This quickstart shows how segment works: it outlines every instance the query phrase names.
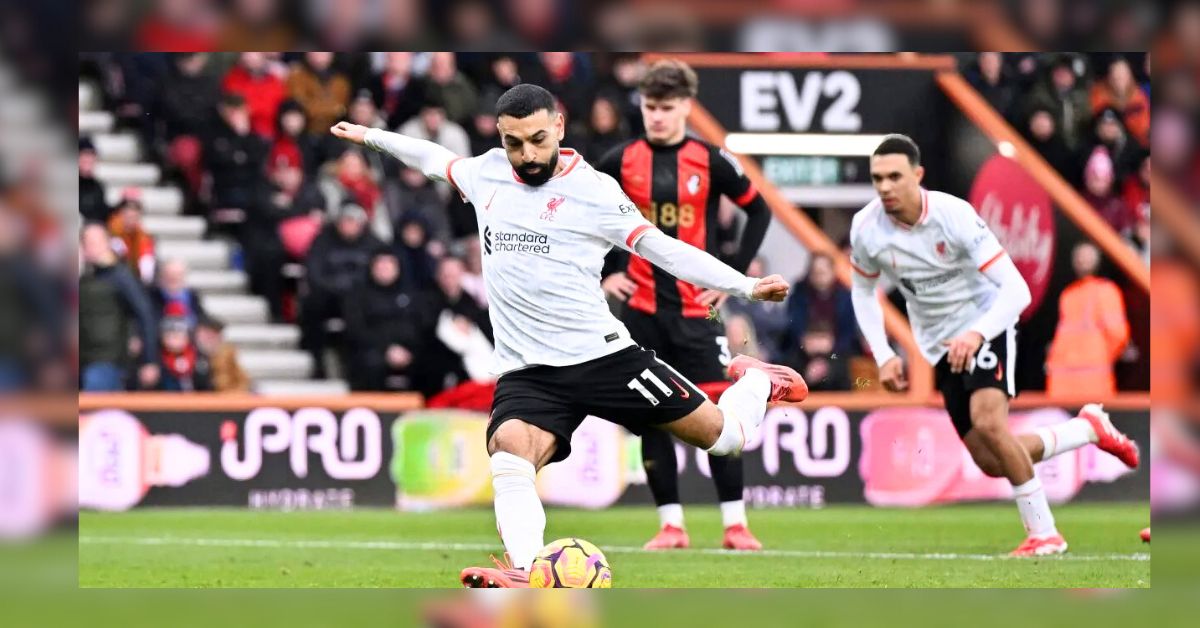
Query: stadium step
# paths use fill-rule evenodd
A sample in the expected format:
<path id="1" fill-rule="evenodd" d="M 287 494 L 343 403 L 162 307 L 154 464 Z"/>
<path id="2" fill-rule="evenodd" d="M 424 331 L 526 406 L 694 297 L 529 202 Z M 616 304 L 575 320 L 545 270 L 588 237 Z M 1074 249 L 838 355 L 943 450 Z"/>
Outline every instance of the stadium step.
<path id="1" fill-rule="evenodd" d="M 302 380 L 310 378 L 313 371 L 313 358 L 308 352 L 296 350 L 261 349 L 263 350 L 239 350 L 238 359 L 241 366 L 252 380 Z"/>
<path id="2" fill-rule="evenodd" d="M 201 296 L 204 309 L 214 317 L 228 325 L 244 324 L 267 325 L 270 319 L 267 301 L 263 297 L 251 295 L 211 294 Z"/>
<path id="3" fill-rule="evenodd" d="M 300 343 L 300 330 L 298 326 L 291 325 L 245 324 L 228 325 L 223 332 L 225 340 L 242 348 L 252 349 L 256 348 L 295 349 Z"/>
<path id="4" fill-rule="evenodd" d="M 121 201 L 127 191 L 141 200 L 146 215 L 153 214 L 173 215 L 182 214 L 184 199 L 182 191 L 176 187 L 170 186 L 135 186 L 111 185 L 106 187 L 105 193 L 107 202 L 114 206 Z"/>
<path id="5" fill-rule="evenodd" d="M 191 270 L 229 270 L 230 258 L 232 246 L 227 242 L 220 240 L 204 240 L 202 241 L 181 241 L 169 242 L 159 249 L 158 253 L 161 258 L 179 258 L 186 262 Z"/>
<path id="6" fill-rule="evenodd" d="M 188 285 L 202 294 L 244 294 L 248 288 L 248 277 L 244 272 L 235 270 L 191 270 L 188 274 Z"/>
<path id="7" fill-rule="evenodd" d="M 123 133 L 105 133 L 95 134 L 91 139 L 96 149 L 98 159 L 108 162 L 135 163 L 140 159 L 140 140 L 135 134 L 128 132 Z"/>
<path id="8" fill-rule="evenodd" d="M 98 181 L 109 186 L 149 186 L 158 183 L 161 175 L 161 170 L 157 165 L 149 163 L 127 163 L 104 161 L 98 161 L 95 166 L 94 176 Z"/>
<path id="9" fill-rule="evenodd" d="M 115 125 L 115 117 L 112 113 L 105 111 L 81 111 L 79 115 L 79 135 L 89 135 L 97 133 L 106 133 L 111 131 Z"/>
<path id="10" fill-rule="evenodd" d="M 350 391 L 349 385 L 343 380 L 259 380 L 253 386 L 253 392 L 262 395 L 291 396 L 315 395 L 330 396 L 337 396 L 348 395 Z"/>
<path id="11" fill-rule="evenodd" d="M 202 239 L 207 227 L 206 222 L 202 217 L 194 216 L 160 215 L 156 214 L 144 216 L 143 225 L 147 232 L 158 240 L 185 240 L 194 241 Z"/>

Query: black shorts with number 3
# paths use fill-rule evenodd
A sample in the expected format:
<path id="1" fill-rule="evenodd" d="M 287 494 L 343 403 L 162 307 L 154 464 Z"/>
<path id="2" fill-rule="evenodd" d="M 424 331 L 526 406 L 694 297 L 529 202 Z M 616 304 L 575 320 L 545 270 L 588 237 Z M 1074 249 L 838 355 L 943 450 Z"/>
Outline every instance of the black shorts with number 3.
<path id="1" fill-rule="evenodd" d="M 1016 352 L 1015 343 L 1015 329 L 1010 328 L 993 339 L 982 344 L 974 357 L 973 366 L 969 363 L 967 369 L 959 373 L 951 373 L 947 355 L 943 357 L 936 366 L 937 387 L 943 395 L 945 407 L 960 437 L 965 437 L 972 427 L 970 411 L 970 397 L 976 390 L 991 388 L 1001 389 L 1010 398 L 1016 395 L 1015 381 L 1012 372 L 1015 365 Z"/>
<path id="2" fill-rule="evenodd" d="M 653 351 L 635 346 L 583 363 L 564 367 L 534 366 L 505 374 L 498 380 L 487 431 L 488 442 L 499 425 L 511 419 L 519 419 L 549 432 L 556 437 L 557 448 L 549 462 L 563 461 L 570 453 L 570 436 L 589 414 L 620 424 L 639 436 L 648 428 L 682 418 L 700 407 L 707 397 L 695 385 L 657 357 Z"/>

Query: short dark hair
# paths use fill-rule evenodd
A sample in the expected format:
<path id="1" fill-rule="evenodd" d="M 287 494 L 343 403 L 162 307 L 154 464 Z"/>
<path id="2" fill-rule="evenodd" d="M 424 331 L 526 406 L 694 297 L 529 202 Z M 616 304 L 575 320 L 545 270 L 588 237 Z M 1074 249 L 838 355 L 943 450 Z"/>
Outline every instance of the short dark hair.
<path id="1" fill-rule="evenodd" d="M 920 150 L 916 142 L 906 135 L 900 134 L 888 134 L 881 142 L 872 154 L 872 156 L 876 156 L 890 154 L 901 154 L 907 157 L 910 164 L 914 167 L 920 165 L 921 161 Z"/>
<path id="2" fill-rule="evenodd" d="M 544 109 L 551 113 L 557 112 L 553 95 L 545 89 L 536 85 L 523 83 L 510 88 L 500 96 L 496 102 L 496 116 L 510 116 L 516 118 L 525 118 L 540 110 Z"/>
<path id="3" fill-rule="evenodd" d="M 695 97 L 698 92 L 698 79 L 694 70 L 684 62 L 674 59 L 664 59 L 656 62 L 648 69 L 638 85 L 638 91 L 645 98 L 658 99 Z"/>

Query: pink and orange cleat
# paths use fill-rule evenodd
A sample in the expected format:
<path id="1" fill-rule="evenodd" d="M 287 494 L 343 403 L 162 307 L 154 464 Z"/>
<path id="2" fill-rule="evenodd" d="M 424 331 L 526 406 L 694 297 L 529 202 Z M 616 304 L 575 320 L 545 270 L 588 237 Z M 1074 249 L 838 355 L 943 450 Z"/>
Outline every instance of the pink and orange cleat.
<path id="1" fill-rule="evenodd" d="M 1069 547 L 1062 535 L 1057 533 L 1050 536 L 1040 537 L 1030 536 L 1015 550 L 1009 555 L 1015 557 L 1031 557 L 1057 555 L 1065 553 Z"/>
<path id="2" fill-rule="evenodd" d="M 1099 439 L 1096 445 L 1102 450 L 1116 457 L 1129 468 L 1134 469 L 1139 465 L 1139 452 L 1137 444 L 1114 427 L 1109 418 L 1108 414 L 1103 410 L 1102 404 L 1086 404 L 1080 411 L 1079 416 L 1089 422 Z"/>
<path id="3" fill-rule="evenodd" d="M 793 369 L 785 366 L 770 364 L 745 355 L 738 355 L 731 362 L 728 368 L 728 375 L 732 380 L 737 381 L 745 374 L 747 370 L 753 368 L 761 370 L 767 374 L 771 383 L 770 401 L 779 401 L 800 402 L 808 397 L 808 386 L 800 374 Z"/>
<path id="4" fill-rule="evenodd" d="M 762 549 L 762 545 L 744 524 L 735 524 L 725 528 L 723 544 L 724 549 L 748 551 L 758 551 Z"/>
<path id="5" fill-rule="evenodd" d="M 463 570 L 460 575 L 460 580 L 465 588 L 530 588 L 528 572 L 513 567 L 506 552 L 505 557 L 506 562 L 501 562 L 492 555 L 492 559 L 496 566 L 495 568 L 479 567 L 470 567 Z"/>
<path id="6" fill-rule="evenodd" d="M 690 546 L 690 539 L 685 529 L 668 524 L 664 524 L 657 534 L 643 546 L 643 549 L 648 550 L 685 549 Z"/>

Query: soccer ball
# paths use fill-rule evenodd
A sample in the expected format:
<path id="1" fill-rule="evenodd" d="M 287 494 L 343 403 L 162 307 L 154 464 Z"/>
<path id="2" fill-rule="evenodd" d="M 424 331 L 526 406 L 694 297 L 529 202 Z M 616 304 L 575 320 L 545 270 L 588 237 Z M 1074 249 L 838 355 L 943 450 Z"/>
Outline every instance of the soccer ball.
<path id="1" fill-rule="evenodd" d="M 563 538 L 555 541 L 546 546 L 539 552 L 532 565 L 530 576 L 530 587 L 535 588 L 612 588 L 612 571 L 604 554 L 594 545 L 586 540 L 575 538 Z"/>

